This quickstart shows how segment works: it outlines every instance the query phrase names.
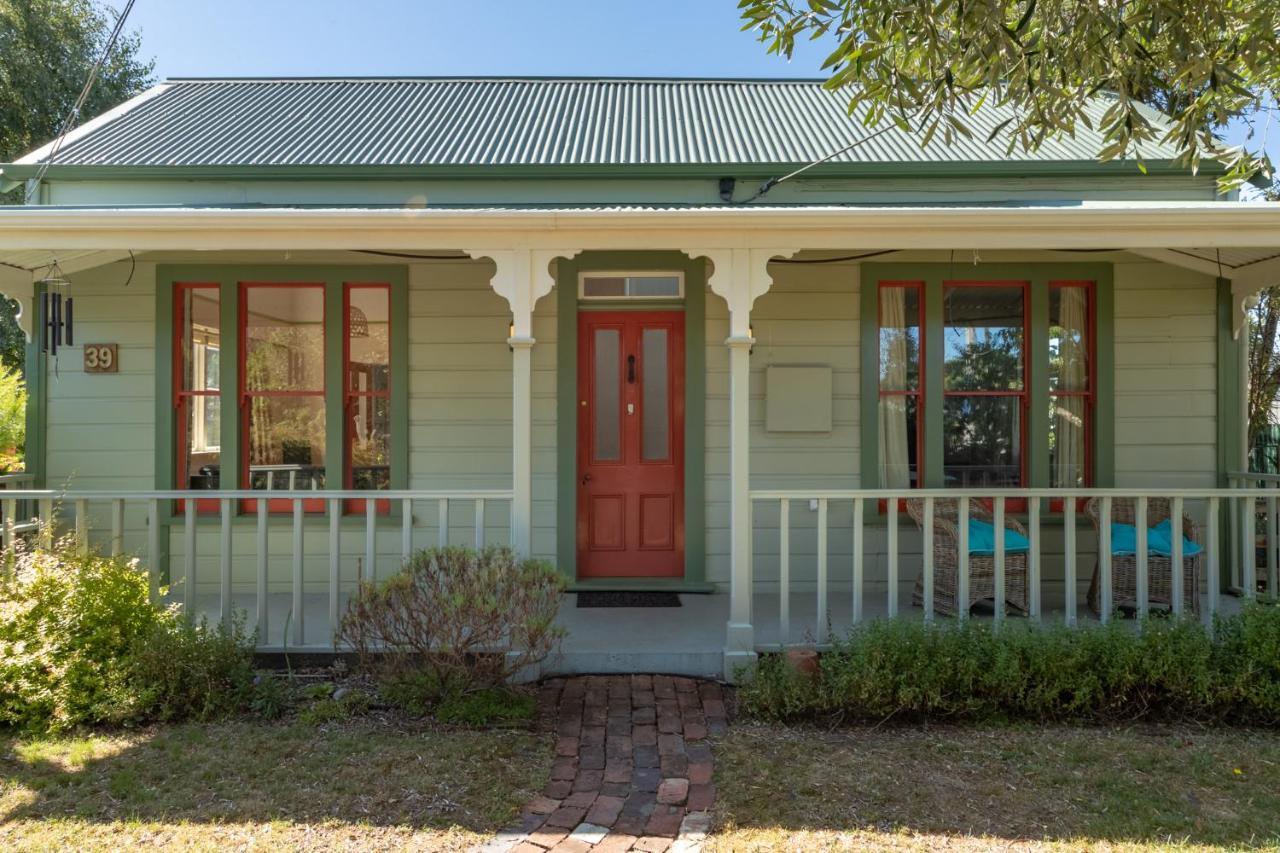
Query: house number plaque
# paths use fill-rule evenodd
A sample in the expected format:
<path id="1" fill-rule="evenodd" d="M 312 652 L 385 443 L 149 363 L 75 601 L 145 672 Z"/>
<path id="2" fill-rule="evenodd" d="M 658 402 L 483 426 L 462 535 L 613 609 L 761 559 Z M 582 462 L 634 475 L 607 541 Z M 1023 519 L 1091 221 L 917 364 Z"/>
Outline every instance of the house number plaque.
<path id="1" fill-rule="evenodd" d="M 85 373 L 118 373 L 118 344 L 111 343 L 109 344 L 85 344 L 83 348 L 84 369 Z"/>

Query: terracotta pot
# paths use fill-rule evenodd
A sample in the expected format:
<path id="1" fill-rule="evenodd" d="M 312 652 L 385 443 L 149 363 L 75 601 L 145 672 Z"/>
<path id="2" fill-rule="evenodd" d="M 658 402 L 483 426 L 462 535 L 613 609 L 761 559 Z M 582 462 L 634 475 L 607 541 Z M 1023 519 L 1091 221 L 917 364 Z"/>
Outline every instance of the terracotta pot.
<path id="1" fill-rule="evenodd" d="M 788 664 L 796 671 L 808 675 L 817 675 L 820 670 L 819 657 L 817 651 L 809 649 L 789 649 L 786 654 Z"/>

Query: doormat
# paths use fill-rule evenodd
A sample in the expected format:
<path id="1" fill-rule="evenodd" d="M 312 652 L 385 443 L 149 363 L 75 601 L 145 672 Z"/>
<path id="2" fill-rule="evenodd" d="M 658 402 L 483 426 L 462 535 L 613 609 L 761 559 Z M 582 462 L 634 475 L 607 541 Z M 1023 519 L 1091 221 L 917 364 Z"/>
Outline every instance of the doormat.
<path id="1" fill-rule="evenodd" d="M 577 592 L 577 608 L 613 608 L 624 607 L 645 608 L 682 607 L 678 594 L 673 592 L 600 592 Z"/>

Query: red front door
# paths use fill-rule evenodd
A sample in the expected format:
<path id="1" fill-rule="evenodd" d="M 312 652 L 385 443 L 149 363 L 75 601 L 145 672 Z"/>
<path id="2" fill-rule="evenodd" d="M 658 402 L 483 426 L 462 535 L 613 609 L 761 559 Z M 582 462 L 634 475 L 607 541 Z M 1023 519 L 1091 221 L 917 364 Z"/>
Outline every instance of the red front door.
<path id="1" fill-rule="evenodd" d="M 680 312 L 583 312 L 579 314 L 577 552 L 579 578 L 624 577 L 682 577 L 684 570 L 684 315 Z"/>

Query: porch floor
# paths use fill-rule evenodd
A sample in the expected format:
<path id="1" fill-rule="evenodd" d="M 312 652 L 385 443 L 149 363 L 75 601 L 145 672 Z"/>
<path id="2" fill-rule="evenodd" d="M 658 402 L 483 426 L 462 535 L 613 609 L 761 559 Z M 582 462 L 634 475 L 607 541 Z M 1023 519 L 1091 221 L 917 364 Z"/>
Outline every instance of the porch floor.
<path id="1" fill-rule="evenodd" d="M 557 621 L 569 631 L 558 658 L 544 666 L 544 674 L 659 672 L 693 676 L 720 677 L 723 672 L 723 652 L 729 609 L 729 594 L 680 594 L 681 608 L 578 608 L 575 594 L 566 594 Z M 286 623 L 293 633 L 289 594 L 269 595 L 269 629 L 259 642 L 260 651 L 326 652 L 332 650 L 327 594 L 304 595 L 303 643 L 283 642 Z M 758 651 L 776 650 L 781 642 L 778 592 L 761 591 L 753 597 L 753 620 Z M 818 637 L 816 595 L 812 592 L 793 592 L 790 598 L 790 626 L 786 645 L 813 645 Z M 828 596 L 828 635 L 841 637 L 851 626 L 852 600 L 848 589 L 833 589 Z M 869 590 L 864 600 L 864 619 L 886 616 L 887 606 L 883 590 Z M 899 595 L 899 619 L 923 620 L 923 610 L 910 604 L 910 586 L 904 586 Z M 252 593 L 233 594 L 233 606 L 246 614 L 246 625 L 252 630 L 256 602 Z M 217 595 L 197 596 L 195 610 L 213 620 L 218 618 Z M 1043 621 L 1062 621 L 1062 601 L 1045 600 Z M 1238 613 L 1242 602 L 1234 596 L 1220 595 L 1220 613 Z M 1098 621 L 1085 604 L 1082 592 L 1076 618 L 1082 624 Z M 990 619 L 990 609 L 978 604 L 973 611 L 974 619 Z M 1010 623 L 1025 621 L 1023 617 L 1009 616 Z"/>

